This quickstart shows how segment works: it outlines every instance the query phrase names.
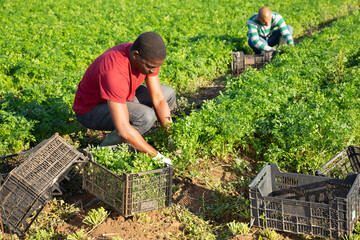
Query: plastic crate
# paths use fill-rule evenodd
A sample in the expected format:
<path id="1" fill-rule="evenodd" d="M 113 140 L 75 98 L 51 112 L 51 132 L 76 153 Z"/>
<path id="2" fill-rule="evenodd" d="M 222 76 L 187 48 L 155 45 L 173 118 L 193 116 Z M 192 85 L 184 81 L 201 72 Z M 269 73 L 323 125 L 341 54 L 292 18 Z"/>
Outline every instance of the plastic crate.
<path id="1" fill-rule="evenodd" d="M 23 155 L 15 154 L 11 154 L 13 155 L 0 156 L 0 186 L 4 183 L 6 178 L 10 171 L 11 171 L 18 166 L 24 161 L 25 157 Z"/>
<path id="2" fill-rule="evenodd" d="M 19 166 L 33 153 L 44 144 L 47 140 L 45 140 L 40 143 L 36 145 L 33 149 L 26 151 L 18 153 L 8 155 L 0 156 L 0 186 L 3 184 L 8 174 L 15 168 Z"/>
<path id="3" fill-rule="evenodd" d="M 87 160 L 82 153 L 78 151 L 57 134 L 55 134 L 50 138 L 32 154 L 18 167 L 13 170 L 10 174 L 16 175 L 16 176 L 34 187 L 35 191 L 40 192 L 52 185 L 56 182 L 70 170 L 71 166 L 77 162 L 83 162 Z"/>
<path id="4" fill-rule="evenodd" d="M 6 178 L 11 171 L 15 168 L 21 165 L 25 160 L 26 159 L 40 147 L 44 142 L 42 142 L 30 150 L 14 154 L 2 156 L 0 156 L 0 186 L 4 183 Z M 55 183 L 52 187 L 52 195 L 55 196 L 61 196 L 63 193 L 60 186 L 60 182 L 64 179 L 60 179 L 59 181 Z M 70 179 L 66 176 L 63 177 L 65 178 Z"/>
<path id="5" fill-rule="evenodd" d="M 315 175 L 320 176 L 324 176 L 340 178 L 346 178 L 347 174 L 350 172 L 360 172 L 360 148 L 350 145 L 331 159 L 315 172 Z"/>
<path id="6" fill-rule="evenodd" d="M 48 188 L 41 194 L 35 193 L 33 188 L 25 183 L 20 181 L 13 176 L 9 176 L 7 179 L 6 184 L 3 185 L 0 192 L 1 212 L 1 216 L 4 224 L 14 230 L 14 232 L 20 236 L 23 236 L 38 215 L 46 205 L 51 199 L 52 195 L 52 188 Z"/>
<path id="7" fill-rule="evenodd" d="M 88 159 L 68 143 L 57 134 L 54 134 L 52 137 L 38 144 L 35 148 L 24 153 L 4 156 L 1 159 L 10 163 L 4 170 L 12 170 L 3 174 L 3 181 L 0 187 L 0 198 L 1 216 L 4 222 L 19 235 L 23 235 L 30 226 L 42 209 L 51 198 L 58 187 L 58 182 L 64 179 L 75 164 L 84 164 Z M 12 157 L 20 157 L 16 159 L 15 161 Z"/>
<path id="8" fill-rule="evenodd" d="M 251 66 L 255 68 L 259 68 L 264 67 L 265 63 L 269 63 L 275 54 L 275 52 L 264 52 L 263 54 L 247 55 L 240 51 L 241 52 L 236 52 L 232 53 L 233 58 L 232 61 L 231 65 L 232 73 L 238 75 L 243 72 L 247 69 L 247 67 Z"/>
<path id="9" fill-rule="evenodd" d="M 339 238 L 344 235 L 351 235 L 359 216 L 359 199 L 360 177 L 357 173 L 349 173 L 346 179 L 341 179 L 300 174 L 281 172 L 276 164 L 268 163 L 262 169 L 249 186 L 249 192 L 251 215 L 251 222 L 256 226 L 273 229 L 286 232 L 318 236 L 326 238 Z"/>
<path id="10" fill-rule="evenodd" d="M 101 165 L 93 161 L 92 153 L 87 152 L 89 159 L 84 168 L 83 177 L 83 189 L 87 191 L 106 203 L 122 214 L 125 218 L 140 213 L 159 209 L 171 206 L 172 192 L 172 184 L 173 166 L 167 166 L 163 168 L 150 171 L 135 173 L 129 173 L 121 172 L 118 176 Z"/>

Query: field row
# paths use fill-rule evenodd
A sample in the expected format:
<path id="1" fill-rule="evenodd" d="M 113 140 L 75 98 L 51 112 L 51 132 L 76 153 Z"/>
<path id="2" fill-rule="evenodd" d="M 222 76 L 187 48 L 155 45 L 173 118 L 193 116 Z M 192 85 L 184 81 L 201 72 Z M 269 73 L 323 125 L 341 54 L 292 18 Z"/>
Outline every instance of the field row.
<path id="1" fill-rule="evenodd" d="M 260 71 L 250 69 L 237 78 L 229 78 L 225 92 L 216 99 L 205 103 L 201 111 L 193 113 L 177 122 L 175 130 L 175 135 L 178 143 L 184 151 L 185 159 L 196 159 L 200 157 L 237 154 L 242 150 L 253 150 L 247 153 L 256 153 L 256 158 L 268 162 L 274 162 L 284 169 L 303 172 L 314 171 L 337 152 L 349 145 L 358 143 L 360 135 L 359 129 L 360 117 L 360 96 L 358 90 L 360 86 L 360 52 L 356 43 L 360 36 L 360 15 L 358 11 L 333 23 L 330 27 L 305 39 L 295 47 L 283 47 L 283 54 L 276 56 L 273 61 Z"/>
<path id="2" fill-rule="evenodd" d="M 173 86 L 179 95 L 195 91 L 202 83 L 228 71 L 231 52 L 237 50 L 250 51 L 246 37 L 247 28 L 246 20 L 261 7 L 256 1 L 213 0 L 209 1 L 171 1 L 157 2 L 140 0 L 136 1 L 70 1 L 69 0 L 40 2 L 36 1 L 12 1 L 6 0 L 1 2 L 0 15 L 1 29 L 3 33 L 0 37 L 0 99 L 1 103 L 0 128 L 0 154 L 15 152 L 29 148 L 30 143 L 38 142 L 49 137 L 56 131 L 63 135 L 81 131 L 78 125 L 74 124 L 74 115 L 71 108 L 77 85 L 89 64 L 99 55 L 113 45 L 134 40 L 141 33 L 147 31 L 158 31 L 165 39 L 168 51 L 168 56 L 160 73 L 162 82 Z M 282 14 L 288 24 L 294 26 L 294 37 L 302 36 L 310 26 L 315 27 L 331 19 L 345 15 L 358 7 L 358 1 L 352 0 L 345 1 L 335 0 L 330 2 L 326 0 L 315 1 L 276 1 L 272 0 L 263 2 L 273 10 Z"/>

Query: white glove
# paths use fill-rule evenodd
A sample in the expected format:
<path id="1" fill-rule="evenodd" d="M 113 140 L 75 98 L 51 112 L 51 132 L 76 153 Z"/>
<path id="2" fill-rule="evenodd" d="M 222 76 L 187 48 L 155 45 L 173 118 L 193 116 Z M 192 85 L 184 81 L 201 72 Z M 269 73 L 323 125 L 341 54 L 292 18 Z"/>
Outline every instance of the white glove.
<path id="1" fill-rule="evenodd" d="M 159 162 L 165 163 L 169 165 L 172 165 L 171 160 L 168 158 L 167 158 L 159 152 L 158 152 L 157 156 L 156 156 L 152 159 L 156 160 L 161 161 Z"/>

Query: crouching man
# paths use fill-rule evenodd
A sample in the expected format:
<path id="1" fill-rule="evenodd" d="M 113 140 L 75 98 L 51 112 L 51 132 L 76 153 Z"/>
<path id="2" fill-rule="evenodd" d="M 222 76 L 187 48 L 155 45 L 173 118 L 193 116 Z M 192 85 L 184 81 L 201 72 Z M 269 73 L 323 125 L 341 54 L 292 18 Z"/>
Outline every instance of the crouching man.
<path id="1" fill-rule="evenodd" d="M 117 45 L 106 51 L 96 59 L 88 68 L 79 84 L 77 89 L 73 106 L 77 119 L 84 126 L 94 130 L 113 131 L 106 136 L 100 146 L 105 146 L 114 145 L 125 142 L 133 146 L 139 151 L 149 154 L 164 162 L 171 164 L 170 160 L 165 157 L 145 141 L 142 135 L 150 130 L 157 118 L 164 130 L 168 130 L 172 121 L 169 106 L 175 106 L 176 99 L 174 90 L 170 87 L 165 85 L 161 85 L 158 74 L 160 67 L 163 63 L 166 57 L 166 49 L 165 44 L 161 36 L 154 32 L 145 32 L 139 36 L 133 43 L 125 43 Z M 145 81 L 145 85 L 141 84 Z"/>
<path id="2" fill-rule="evenodd" d="M 273 46 L 286 44 L 289 45 L 295 45 L 292 36 L 293 30 L 292 26 L 286 24 L 282 16 L 277 13 L 273 12 L 267 7 L 261 7 L 257 14 L 252 15 L 247 21 L 248 31 L 248 43 L 255 53 L 255 54 L 259 54 L 262 52 L 271 52 L 276 50 Z"/>

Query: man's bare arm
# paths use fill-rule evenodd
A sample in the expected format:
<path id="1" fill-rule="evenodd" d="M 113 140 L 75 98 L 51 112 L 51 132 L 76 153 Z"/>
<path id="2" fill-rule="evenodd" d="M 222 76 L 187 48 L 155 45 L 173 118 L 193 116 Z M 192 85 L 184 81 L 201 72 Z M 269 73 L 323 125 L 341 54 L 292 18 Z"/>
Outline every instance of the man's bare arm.
<path id="1" fill-rule="evenodd" d="M 153 156 L 156 156 L 158 152 L 150 145 L 146 142 L 139 132 L 132 126 L 130 125 L 129 120 L 129 114 L 128 109 L 126 104 L 119 103 L 111 101 L 108 101 L 107 103 L 114 122 L 115 128 L 120 136 L 128 143 L 135 147 L 139 151 L 149 154 Z"/>
<path id="2" fill-rule="evenodd" d="M 159 121 L 161 125 L 164 129 L 169 129 L 170 125 L 168 124 L 172 122 L 171 116 L 170 109 L 162 91 L 160 81 L 158 75 L 154 76 L 147 76 L 146 81 L 146 85 L 152 101 L 155 112 Z"/>

